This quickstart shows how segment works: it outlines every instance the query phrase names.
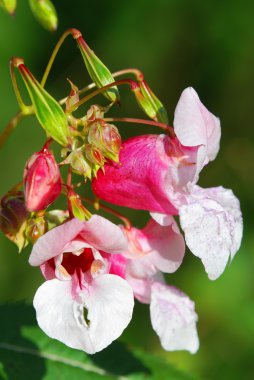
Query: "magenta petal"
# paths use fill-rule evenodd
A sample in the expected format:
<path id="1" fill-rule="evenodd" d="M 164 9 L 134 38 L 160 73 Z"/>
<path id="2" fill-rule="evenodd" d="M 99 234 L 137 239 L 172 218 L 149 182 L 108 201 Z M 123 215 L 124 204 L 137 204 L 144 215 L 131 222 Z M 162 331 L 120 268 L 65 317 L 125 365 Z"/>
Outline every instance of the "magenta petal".
<path id="1" fill-rule="evenodd" d="M 126 140 L 123 144 L 120 153 L 120 164 L 113 163 L 105 165 L 105 174 L 100 170 L 96 179 L 93 180 L 93 190 L 98 197 L 111 203 L 136 209 L 140 209 L 170 214 L 177 214 L 175 207 L 171 204 L 165 191 L 164 181 L 170 164 L 170 158 L 167 154 L 167 145 L 169 141 L 169 137 L 162 135 L 144 135 Z"/>

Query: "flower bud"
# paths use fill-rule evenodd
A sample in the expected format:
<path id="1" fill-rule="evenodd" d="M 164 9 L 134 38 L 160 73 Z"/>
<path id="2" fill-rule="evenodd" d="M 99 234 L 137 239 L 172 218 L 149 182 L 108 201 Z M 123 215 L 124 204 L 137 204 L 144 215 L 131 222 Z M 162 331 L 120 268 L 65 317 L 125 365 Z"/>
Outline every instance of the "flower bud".
<path id="1" fill-rule="evenodd" d="M 102 119 L 103 118 L 105 113 L 108 111 L 109 107 L 103 107 L 99 105 L 92 105 L 87 112 L 86 116 L 86 120 L 90 122 L 94 121 L 98 119 Z"/>
<path id="2" fill-rule="evenodd" d="M 28 220 L 26 227 L 26 235 L 29 241 L 33 244 L 37 241 L 39 237 L 40 237 L 47 232 L 48 228 L 48 225 L 46 220 L 44 216 L 37 216 L 34 218 L 32 218 Z"/>
<path id="3" fill-rule="evenodd" d="M 42 210 L 49 206 L 60 195 L 61 191 L 61 178 L 59 169 L 54 157 L 52 153 L 51 154 L 45 146 L 41 151 L 34 153 L 27 162 L 25 167 L 24 174 L 24 182 L 25 196 L 26 206 L 29 211 L 37 211 Z"/>
<path id="4" fill-rule="evenodd" d="M 143 80 L 139 82 L 139 83 L 142 95 L 144 96 L 143 104 L 151 115 L 147 113 L 150 117 L 156 121 L 163 123 L 168 124 L 168 119 L 167 112 L 165 108 L 161 102 L 152 91 L 146 82 L 146 81 Z"/>
<path id="5" fill-rule="evenodd" d="M 69 95 L 66 101 L 66 109 L 67 113 L 68 111 L 72 112 L 76 110 L 77 109 L 76 105 L 79 101 L 79 92 L 78 87 L 73 84 L 69 79 L 67 79 L 71 86 L 71 90 Z"/>
<path id="6" fill-rule="evenodd" d="M 92 215 L 91 214 L 83 205 L 78 194 L 76 193 L 71 189 L 70 188 L 68 195 L 68 204 L 70 212 L 71 213 L 72 213 L 75 218 L 82 220 L 89 220 Z"/>
<path id="7" fill-rule="evenodd" d="M 105 162 L 104 156 L 103 155 L 100 150 L 95 147 L 94 146 L 90 144 L 86 144 L 85 148 L 85 152 L 86 156 L 90 162 L 96 165 L 103 166 Z"/>
<path id="8" fill-rule="evenodd" d="M 91 166 L 85 156 L 84 147 L 85 146 L 83 146 L 79 148 L 70 153 L 68 156 L 61 164 L 70 164 L 73 172 L 79 175 L 81 175 L 90 179 L 91 179 L 92 175 L 92 170 Z"/>
<path id="9" fill-rule="evenodd" d="M 17 1 L 15 0 L 0 0 L 0 6 L 2 6 L 2 8 L 6 10 L 9 14 L 13 15 L 16 9 Z"/>
<path id="10" fill-rule="evenodd" d="M 0 228 L 7 238 L 14 242 L 18 247 L 20 252 L 27 244 L 27 241 L 25 235 L 25 228 L 27 219 L 29 214 L 25 206 L 24 194 L 20 191 L 16 191 L 13 193 L 8 193 L 1 199 L 0 204 Z"/>
<path id="11" fill-rule="evenodd" d="M 96 121 L 89 126 L 88 139 L 89 143 L 100 149 L 104 156 L 118 163 L 119 157 L 119 152 L 121 145 L 121 137 L 116 126 L 103 122 L 103 120 L 98 120 L 100 121 Z"/>
<path id="12" fill-rule="evenodd" d="M 156 121 L 168 124 L 168 119 L 166 110 L 162 103 L 160 101 L 151 90 L 147 84 L 144 80 L 143 80 L 139 82 L 139 87 L 134 87 L 132 90 L 134 93 L 137 101 L 140 107 L 146 114 L 148 116 L 152 119 Z"/>
<path id="13" fill-rule="evenodd" d="M 108 69 L 95 54 L 90 48 L 82 37 L 81 33 L 78 30 L 74 29 L 72 35 L 76 39 L 77 43 L 82 55 L 85 64 L 89 74 L 91 78 L 99 89 L 115 81 L 112 75 Z M 105 97 L 112 102 L 120 101 L 119 91 L 115 85 L 104 92 Z"/>
<path id="14" fill-rule="evenodd" d="M 35 17 L 40 23 L 44 28 L 52 32 L 56 30 L 57 29 L 58 21 L 56 10 L 53 4 L 50 0 L 29 0 L 30 7 Z"/>
<path id="15" fill-rule="evenodd" d="M 56 100 L 44 89 L 27 68 L 24 64 L 22 59 L 14 58 L 12 62 L 19 70 L 23 79 L 29 94 L 34 108 L 35 114 L 42 127 L 44 128 L 48 135 L 61 145 L 65 146 L 70 145 L 71 136 L 69 131 L 68 126 L 67 118 L 63 110 Z"/>

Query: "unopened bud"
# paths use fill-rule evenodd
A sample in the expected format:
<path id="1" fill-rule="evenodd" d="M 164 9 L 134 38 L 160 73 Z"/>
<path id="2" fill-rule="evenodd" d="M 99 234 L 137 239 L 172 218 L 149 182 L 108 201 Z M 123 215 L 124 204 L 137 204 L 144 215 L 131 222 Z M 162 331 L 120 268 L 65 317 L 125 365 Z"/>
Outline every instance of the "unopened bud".
<path id="1" fill-rule="evenodd" d="M 94 121 L 98 119 L 103 119 L 105 113 L 108 111 L 109 107 L 103 107 L 99 105 L 92 105 L 87 112 L 86 119 L 86 120 L 90 122 Z"/>
<path id="2" fill-rule="evenodd" d="M 104 165 L 105 161 L 104 157 L 100 150 L 93 146 L 94 145 L 88 144 L 85 147 L 85 152 L 86 156 L 90 162 L 97 165 L 102 166 Z"/>
<path id="3" fill-rule="evenodd" d="M 168 120 L 167 113 L 165 108 L 161 102 L 155 95 L 144 80 L 143 80 L 139 82 L 139 87 L 134 88 L 133 90 L 137 101 L 141 109 L 152 119 L 159 122 L 163 123 L 168 124 Z"/>
<path id="4" fill-rule="evenodd" d="M 92 175 L 92 170 L 91 166 L 85 156 L 84 147 L 85 146 L 83 146 L 79 148 L 70 153 L 68 156 L 61 164 L 70 164 L 71 167 L 73 172 L 79 175 L 81 175 L 90 179 L 91 179 Z"/>
<path id="5" fill-rule="evenodd" d="M 0 0 L 0 6 L 4 9 L 10 14 L 13 15 L 16 9 L 17 1 L 15 0 Z"/>
<path id="6" fill-rule="evenodd" d="M 72 35 L 76 40 L 81 53 L 88 72 L 91 78 L 99 89 L 115 81 L 112 75 L 108 69 L 90 48 L 82 37 L 81 33 L 77 30 L 73 29 Z M 106 98 L 113 102 L 119 101 L 120 99 L 119 93 L 117 87 L 113 86 L 105 91 L 104 94 Z"/>
<path id="7" fill-rule="evenodd" d="M 60 195 L 61 191 L 61 178 L 59 169 L 54 157 L 52 153 L 50 153 L 48 149 L 44 147 L 41 151 L 34 153 L 27 162 L 25 167 L 24 174 L 24 183 L 26 206 L 29 211 L 36 211 L 43 210 L 51 204 Z"/>
<path id="8" fill-rule="evenodd" d="M 14 65 L 18 67 L 27 89 L 31 99 L 34 108 L 35 114 L 42 127 L 44 128 L 48 135 L 61 145 L 65 146 L 70 145 L 71 136 L 69 131 L 68 126 L 67 118 L 63 110 L 56 100 L 44 89 L 27 68 L 24 64 L 22 59 L 14 58 L 12 61 Z"/>
<path id="9" fill-rule="evenodd" d="M 72 112 L 76 110 L 77 109 L 76 105 L 79 101 L 79 92 L 78 87 L 73 84 L 69 79 L 67 79 L 71 86 L 71 90 L 69 95 L 66 101 L 66 111 L 70 111 Z"/>
<path id="10" fill-rule="evenodd" d="M 70 212 L 76 218 L 82 220 L 89 220 L 92 215 L 91 214 L 83 205 L 78 194 L 76 193 L 71 189 L 70 188 L 68 195 L 68 204 Z"/>
<path id="11" fill-rule="evenodd" d="M 29 2 L 31 9 L 33 13 L 36 18 L 44 28 L 52 32 L 56 30 L 57 29 L 58 21 L 56 10 L 53 4 L 50 0 L 29 0 Z"/>
<path id="12" fill-rule="evenodd" d="M 14 242 L 18 247 L 20 252 L 27 244 L 27 241 L 25 236 L 25 232 L 26 222 L 29 215 L 25 205 L 24 194 L 20 191 L 16 191 L 13 193 L 8 193 L 1 199 L 0 204 L 0 228 L 7 238 Z"/>
<path id="13" fill-rule="evenodd" d="M 104 156 L 116 162 L 120 161 L 119 160 L 119 152 L 121 145 L 121 137 L 118 131 L 117 127 L 111 124 L 105 123 L 103 121 L 96 121 L 89 126 L 88 139 L 89 143 L 100 149 Z"/>
<path id="14" fill-rule="evenodd" d="M 29 241 L 33 244 L 37 241 L 39 237 L 46 233 L 48 229 L 48 225 L 46 220 L 44 216 L 36 216 L 36 217 L 29 219 L 26 226 L 26 235 Z"/>

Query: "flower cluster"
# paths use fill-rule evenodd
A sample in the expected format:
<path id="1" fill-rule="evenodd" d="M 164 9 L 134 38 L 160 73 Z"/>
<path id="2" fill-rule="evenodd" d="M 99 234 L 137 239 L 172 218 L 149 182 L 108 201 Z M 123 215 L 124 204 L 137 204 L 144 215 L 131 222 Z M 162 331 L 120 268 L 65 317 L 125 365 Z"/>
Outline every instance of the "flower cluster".
<path id="1" fill-rule="evenodd" d="M 46 281 L 37 290 L 34 300 L 38 324 L 47 335 L 62 342 L 71 347 L 92 354 L 103 349 L 120 336 L 131 320 L 135 299 L 150 306 L 151 323 L 165 350 L 187 350 L 193 354 L 198 350 L 199 343 L 196 324 L 198 319 L 193 303 L 186 294 L 165 282 L 164 273 L 175 273 L 182 264 L 185 251 L 185 243 L 193 254 L 200 258 L 210 279 L 215 280 L 220 276 L 239 248 L 242 236 L 242 220 L 239 201 L 230 190 L 219 187 L 204 189 L 197 185 L 201 169 L 215 158 L 219 150 L 221 132 L 219 119 L 207 110 L 192 87 L 183 91 L 175 110 L 173 127 L 169 127 L 167 113 L 164 106 L 149 87 L 140 71 L 135 69 L 128 69 L 112 74 L 88 46 L 79 31 L 71 28 L 63 36 L 71 34 L 77 43 L 93 83 L 80 90 L 71 82 L 71 93 L 58 102 L 43 88 L 51 65 L 52 59 L 40 84 L 19 57 L 11 61 L 11 70 L 14 86 L 21 109 L 20 116 L 34 114 L 48 135 L 41 151 L 34 154 L 25 165 L 24 178 L 24 194 L 19 189 L 22 183 L 15 186 L 1 201 L 1 228 L 5 235 L 17 244 L 20 250 L 31 242 L 33 246 L 29 261 L 30 265 L 39 267 Z M 141 108 L 151 120 L 105 117 L 119 99 L 118 86 L 128 84 Z M 121 135 L 114 123 L 122 121 L 148 124 L 163 129 L 163 134 L 138 135 L 122 142 Z M 143 229 L 138 229 L 124 216 L 106 206 L 101 200 L 117 205 L 150 212 L 150 220 Z M 78 108 L 101 92 L 111 104 L 104 106 L 94 104 L 87 109 L 83 117 L 77 119 L 73 114 Z M 25 106 L 18 90 L 14 72 L 15 67 L 19 70 L 31 98 L 32 106 Z M 90 210 L 90 204 L 98 214 L 100 208 L 120 218 L 121 224 L 117 225 Z M 96 200 L 86 198 L 76 192 L 76 187 L 81 189 L 87 186 L 90 179 Z M 61 194 L 67 198 L 68 210 L 48 209 Z M 59 145 L 62 160 L 58 163 L 49 148 L 53 139 Z M 115 82 L 114 77 L 125 74 L 134 74 L 136 79 L 122 79 Z M 68 165 L 68 175 L 65 182 L 60 171 L 61 167 Z M 96 87 L 98 88 L 80 100 L 80 94 Z M 79 176 L 80 182 L 74 183 L 72 172 Z M 180 230 L 173 216 L 179 216 Z"/>

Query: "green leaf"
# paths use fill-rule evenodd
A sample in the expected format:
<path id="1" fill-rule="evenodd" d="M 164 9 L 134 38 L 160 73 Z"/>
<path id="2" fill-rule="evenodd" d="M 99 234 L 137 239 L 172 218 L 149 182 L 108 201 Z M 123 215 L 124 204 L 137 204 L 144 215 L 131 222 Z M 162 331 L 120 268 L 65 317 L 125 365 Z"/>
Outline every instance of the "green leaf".
<path id="1" fill-rule="evenodd" d="M 94 355 L 87 355 L 81 351 L 71 349 L 59 342 L 48 338 L 37 326 L 34 310 L 31 305 L 19 304 L 12 304 L 0 306 L 1 321 L 0 326 L 0 379 L 7 380 L 17 379 L 18 380 L 65 380 L 69 379 L 82 380 L 189 380 L 196 380 L 191 376 L 187 375 L 176 369 L 162 359 L 153 355 L 143 352 L 138 349 L 132 349 L 120 342 L 115 342 L 106 349 L 101 352 Z"/>

